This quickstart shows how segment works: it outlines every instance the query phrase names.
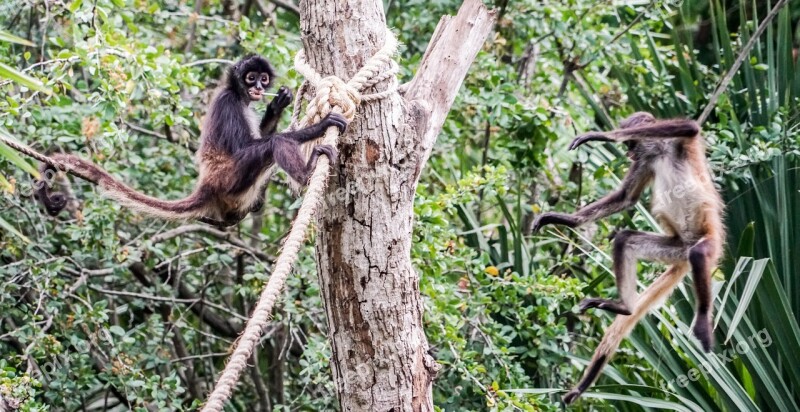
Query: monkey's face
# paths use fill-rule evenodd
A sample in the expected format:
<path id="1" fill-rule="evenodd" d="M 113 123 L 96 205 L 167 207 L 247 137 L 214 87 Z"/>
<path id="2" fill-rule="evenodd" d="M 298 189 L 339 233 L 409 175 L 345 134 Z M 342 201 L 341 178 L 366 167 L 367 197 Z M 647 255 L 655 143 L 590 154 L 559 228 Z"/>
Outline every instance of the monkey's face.
<path id="1" fill-rule="evenodd" d="M 270 83 L 270 74 L 266 72 L 258 72 L 252 71 L 244 74 L 243 82 L 251 101 L 258 101 L 262 99 L 264 92 Z"/>
<path id="2" fill-rule="evenodd" d="M 261 100 L 265 91 L 269 88 L 274 77 L 274 71 L 268 61 L 262 57 L 257 55 L 247 55 L 241 60 L 229 69 L 228 80 L 228 86 L 231 90 L 235 90 L 242 99 L 247 99 L 251 102 Z"/>

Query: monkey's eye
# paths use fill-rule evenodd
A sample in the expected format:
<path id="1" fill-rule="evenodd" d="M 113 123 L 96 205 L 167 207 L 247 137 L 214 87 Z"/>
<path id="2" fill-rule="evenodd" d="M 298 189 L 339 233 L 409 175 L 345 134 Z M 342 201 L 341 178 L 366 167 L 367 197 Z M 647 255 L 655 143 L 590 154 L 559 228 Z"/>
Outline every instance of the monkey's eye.
<path id="1" fill-rule="evenodd" d="M 268 83 L 269 79 L 269 76 L 265 74 L 261 76 L 261 83 L 265 84 Z"/>
<path id="2" fill-rule="evenodd" d="M 246 82 L 250 83 L 254 83 L 256 79 L 256 75 L 253 73 L 248 73 L 245 78 Z"/>

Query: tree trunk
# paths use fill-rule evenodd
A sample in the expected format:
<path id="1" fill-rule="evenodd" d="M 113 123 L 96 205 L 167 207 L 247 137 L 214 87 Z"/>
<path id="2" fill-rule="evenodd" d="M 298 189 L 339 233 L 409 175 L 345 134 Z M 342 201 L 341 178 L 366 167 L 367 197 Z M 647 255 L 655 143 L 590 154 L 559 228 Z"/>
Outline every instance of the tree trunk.
<path id="1" fill-rule="evenodd" d="M 327 315 L 332 352 L 332 370 L 342 411 L 433 411 L 431 384 L 439 367 L 428 353 L 428 343 L 422 327 L 422 302 L 418 285 L 419 278 L 411 264 L 410 254 L 413 219 L 413 201 L 419 176 L 446 115 L 469 66 L 492 27 L 494 15 L 477 0 L 467 0 L 456 18 L 444 17 L 438 26 L 415 79 L 405 88 L 405 96 L 397 94 L 385 99 L 362 104 L 355 119 L 339 142 L 339 163 L 330 179 L 326 198 L 320 214 L 316 248 L 319 278 Z M 308 61 L 322 76 L 335 75 L 347 81 L 384 44 L 385 26 L 383 3 L 379 0 L 302 0 L 300 4 L 303 43 Z M 385 90 L 389 85 L 387 80 L 366 93 Z"/>

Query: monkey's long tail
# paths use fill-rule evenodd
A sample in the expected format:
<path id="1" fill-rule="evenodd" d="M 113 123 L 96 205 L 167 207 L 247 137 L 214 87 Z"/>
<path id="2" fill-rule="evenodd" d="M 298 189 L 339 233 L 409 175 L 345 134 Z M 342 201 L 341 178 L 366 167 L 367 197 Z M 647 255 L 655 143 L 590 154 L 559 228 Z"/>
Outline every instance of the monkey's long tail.
<path id="1" fill-rule="evenodd" d="M 168 220 L 179 220 L 199 217 L 202 213 L 202 208 L 207 200 L 201 191 L 196 191 L 184 199 L 167 201 L 149 196 L 137 191 L 112 177 L 107 171 L 92 163 L 73 155 L 65 154 L 54 154 L 49 158 L 65 167 L 69 172 L 83 179 L 96 184 L 103 189 L 104 194 L 125 206 L 145 214 Z M 66 206 L 66 198 L 60 193 L 51 193 L 48 186 L 56 168 L 50 164 L 43 163 L 40 168 L 44 180 L 37 183 L 36 193 L 39 199 L 43 203 L 49 214 L 56 215 Z"/>
<path id="2" fill-rule="evenodd" d="M 682 262 L 671 266 L 654 281 L 639 297 L 632 314 L 627 316 L 617 315 L 611 326 L 607 329 L 601 342 L 595 352 L 592 359 L 579 383 L 563 397 L 564 403 L 569 404 L 573 402 L 592 385 L 624 339 L 628 336 L 636 324 L 651 310 L 665 301 L 674 289 L 681 281 L 689 269 L 688 263 Z"/>
<path id="3" fill-rule="evenodd" d="M 674 119 L 655 122 L 655 123 L 615 130 L 609 133 L 621 137 L 646 138 L 689 138 L 697 136 L 701 131 L 699 125 L 692 120 L 684 119 Z"/>

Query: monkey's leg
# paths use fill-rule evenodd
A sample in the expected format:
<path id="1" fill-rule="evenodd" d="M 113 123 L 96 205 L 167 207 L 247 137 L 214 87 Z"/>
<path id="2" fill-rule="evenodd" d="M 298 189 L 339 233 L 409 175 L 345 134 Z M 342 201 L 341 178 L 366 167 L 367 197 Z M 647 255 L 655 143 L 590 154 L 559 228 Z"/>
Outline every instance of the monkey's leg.
<path id="1" fill-rule="evenodd" d="M 266 170 L 274 163 L 276 150 L 288 144 L 297 148 L 296 144 L 290 141 L 285 140 L 278 135 L 274 135 L 268 139 L 254 139 L 248 146 L 237 151 L 234 156 L 235 169 L 229 178 L 230 186 L 228 190 L 229 194 L 236 196 L 252 189 Z M 263 191 L 265 187 L 259 187 L 259 200 L 264 195 Z M 253 205 L 247 205 L 248 208 Z"/>
<path id="2" fill-rule="evenodd" d="M 650 285 L 639 297 L 630 316 L 617 316 L 611 326 L 606 329 L 602 340 L 595 352 L 591 361 L 587 367 L 581 380 L 574 388 L 563 397 L 563 401 L 568 404 L 573 402 L 594 383 L 599 376 L 604 366 L 611 359 L 621 342 L 631 331 L 640 320 L 656 305 L 666 299 L 680 282 L 689 267 L 685 261 L 681 261 L 671 266 Z"/>
<path id="3" fill-rule="evenodd" d="M 694 120 L 688 119 L 671 119 L 669 120 L 658 120 L 652 123 L 615 130 L 607 134 L 615 140 L 620 141 L 638 140 L 658 138 L 694 138 L 698 137 L 701 131 L 699 126 Z"/>
<path id="4" fill-rule="evenodd" d="M 685 260 L 686 253 L 688 246 L 677 237 L 669 237 L 652 233 L 625 230 L 620 232 L 615 236 L 613 244 L 613 269 L 618 290 L 619 300 L 614 300 L 598 298 L 588 298 L 583 300 L 580 305 L 581 313 L 593 307 L 621 315 L 630 315 L 637 298 L 636 287 L 636 266 L 637 260 L 644 260 L 666 262 L 671 263 Z"/>
<path id="5" fill-rule="evenodd" d="M 694 286 L 697 302 L 696 314 L 694 323 L 693 332 L 700 342 L 704 351 L 709 352 L 713 345 L 713 329 L 711 316 L 713 306 L 711 284 L 711 270 L 714 263 L 712 259 L 716 252 L 713 243 L 707 238 L 703 238 L 689 249 L 689 260 L 693 274 Z"/>
<path id="6" fill-rule="evenodd" d="M 651 170 L 640 162 L 634 162 L 622 182 L 620 189 L 584 207 L 574 214 L 552 213 L 545 213 L 539 216 L 534 223 L 533 232 L 537 231 L 547 224 L 561 224 L 570 227 L 575 227 L 610 215 L 626 209 L 634 205 L 641 195 L 652 175 Z"/>
<path id="7" fill-rule="evenodd" d="M 315 147 L 307 163 L 304 160 L 300 152 L 298 143 L 276 136 L 272 138 L 281 140 L 275 140 L 274 152 L 273 155 L 276 163 L 291 176 L 291 178 L 302 185 L 307 185 L 311 173 L 316 165 L 318 157 L 322 154 L 328 156 L 332 164 L 336 162 L 337 158 L 336 150 L 332 146 L 326 145 L 322 145 Z"/>

